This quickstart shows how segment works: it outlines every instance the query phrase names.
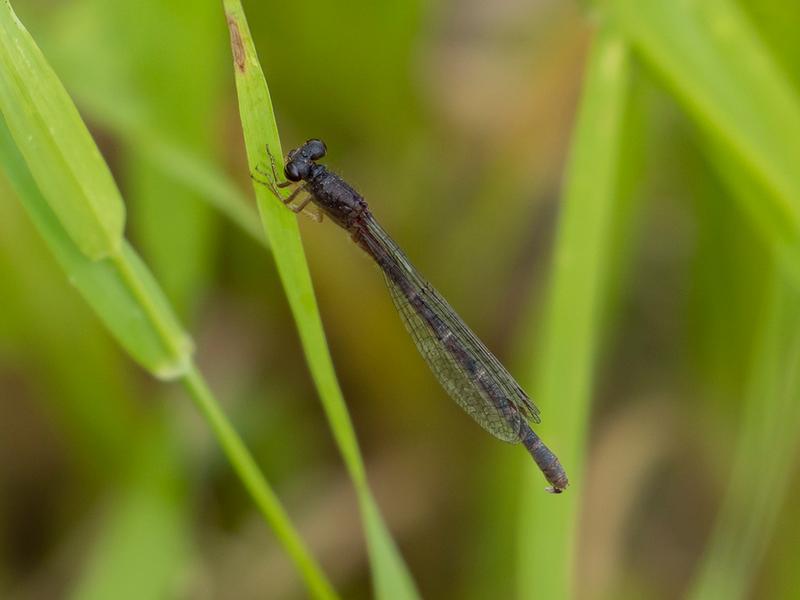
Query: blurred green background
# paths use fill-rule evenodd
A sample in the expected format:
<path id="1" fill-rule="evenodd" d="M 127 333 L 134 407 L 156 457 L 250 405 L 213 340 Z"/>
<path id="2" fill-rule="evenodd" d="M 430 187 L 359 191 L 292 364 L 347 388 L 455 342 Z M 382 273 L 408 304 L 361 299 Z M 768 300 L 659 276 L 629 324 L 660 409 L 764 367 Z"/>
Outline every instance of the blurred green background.
<path id="1" fill-rule="evenodd" d="M 732 598 L 795 598 L 800 592 L 800 522 L 798 469 L 800 332 L 793 213 L 800 204 L 800 157 L 789 139 L 800 119 L 800 7 L 792 0 L 658 2 L 509 1 L 393 2 L 244 2 L 286 150 L 313 136 L 327 141 L 329 165 L 360 189 L 376 215 L 426 276 L 531 391 L 543 412 L 543 436 L 562 457 L 573 483 L 560 510 L 523 450 L 494 441 L 461 412 L 434 381 L 395 314 L 380 273 L 335 225 L 300 218 L 303 237 L 329 344 L 378 502 L 424 597 Z M 72 95 L 119 182 L 128 210 L 128 237 L 150 266 L 197 343 L 199 363 L 311 548 L 343 597 L 371 597 L 370 574 L 354 495 L 323 417 L 272 258 L 260 239 L 238 115 L 225 18 L 220 2 L 189 0 L 16 0 L 15 9 Z M 180 388 L 153 381 L 123 354 L 71 286 L 36 233 L 4 178 L 0 180 L 0 596 L 16 598 L 291 598 L 305 595 L 300 581 Z M 614 118 L 603 111 L 603 55 L 623 62 Z M 581 234 L 597 224 L 584 205 L 599 188 L 607 200 L 600 242 Z M 249 203 L 238 226 L 214 208 L 221 200 Z M 611 163 L 610 181 L 594 179 L 593 168 Z M 570 264 L 591 265 L 601 268 L 570 274 Z"/>

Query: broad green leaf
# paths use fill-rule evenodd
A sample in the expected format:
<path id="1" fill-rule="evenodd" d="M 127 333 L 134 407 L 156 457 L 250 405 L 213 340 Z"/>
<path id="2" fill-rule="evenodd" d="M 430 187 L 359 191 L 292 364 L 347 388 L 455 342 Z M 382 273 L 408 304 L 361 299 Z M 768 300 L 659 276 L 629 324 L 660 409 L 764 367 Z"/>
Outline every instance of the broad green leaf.
<path id="1" fill-rule="evenodd" d="M 190 361 L 193 347 L 190 339 L 178 323 L 152 276 L 130 246 L 123 240 L 117 255 L 93 261 L 78 248 L 39 191 L 3 122 L 0 126 L 0 156 L 4 168 L 32 220 L 70 280 L 97 313 L 114 336 L 136 361 L 160 378 L 175 378 L 185 371 Z"/>
<path id="2" fill-rule="evenodd" d="M 357 491 L 373 572 L 376 597 L 396 599 L 418 597 L 413 581 L 382 519 L 369 489 L 354 430 L 336 378 L 320 318 L 295 216 L 263 185 L 254 183 L 263 224 L 272 247 L 278 270 L 296 322 L 309 366 L 336 441 Z M 236 0 L 223 0 L 230 34 L 240 113 L 250 171 L 255 174 L 258 168 L 269 173 L 271 153 L 278 169 L 282 169 L 282 151 L 269 92 L 253 43 L 241 4 Z"/>
<path id="3" fill-rule="evenodd" d="M 105 162 L 72 101 L 58 78 L 27 31 L 17 18 L 8 1 L 0 2 L 0 110 L 45 200 L 77 248 L 90 259 L 97 260 L 118 253 L 121 247 L 125 218 L 124 206 L 117 187 Z"/>

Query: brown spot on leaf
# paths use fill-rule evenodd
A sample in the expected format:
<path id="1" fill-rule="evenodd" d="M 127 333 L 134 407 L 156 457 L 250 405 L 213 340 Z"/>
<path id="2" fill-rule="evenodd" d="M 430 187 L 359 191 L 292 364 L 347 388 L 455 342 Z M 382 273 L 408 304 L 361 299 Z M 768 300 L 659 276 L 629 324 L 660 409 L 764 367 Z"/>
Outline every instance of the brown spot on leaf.
<path id="1" fill-rule="evenodd" d="M 245 68 L 245 52 L 240 30 L 233 16 L 227 14 L 227 21 L 229 29 L 234 62 L 237 68 L 240 72 L 244 72 Z"/>

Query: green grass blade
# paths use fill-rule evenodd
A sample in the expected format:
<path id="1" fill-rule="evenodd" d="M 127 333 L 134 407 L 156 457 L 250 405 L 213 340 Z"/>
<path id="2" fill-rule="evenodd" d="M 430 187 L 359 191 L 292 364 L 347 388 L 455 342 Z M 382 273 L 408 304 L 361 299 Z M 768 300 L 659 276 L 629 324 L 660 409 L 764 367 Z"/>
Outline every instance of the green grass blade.
<path id="1" fill-rule="evenodd" d="M 594 363 L 604 302 L 611 279 L 609 260 L 614 248 L 615 212 L 619 203 L 617 181 L 630 69 L 628 48 L 620 36 L 608 27 L 597 32 L 591 50 L 576 130 L 574 134 L 559 227 L 548 309 L 544 323 L 544 336 L 535 372 L 535 397 L 543 409 L 542 436 L 559 456 L 570 478 L 571 486 L 560 496 L 546 495 L 540 474 L 530 465 L 526 466 L 520 506 L 518 573 L 519 597 L 573 598 L 573 578 L 577 516 L 583 489 L 584 454 L 589 416 Z"/>
<path id="2" fill-rule="evenodd" d="M 121 245 L 125 219 L 125 210 L 120 194 L 108 168 L 71 99 L 28 32 L 16 17 L 8 1 L 0 3 L 0 110 L 44 197 L 70 237 L 82 253 L 95 260 L 117 253 Z"/>
<path id="3" fill-rule="evenodd" d="M 760 563 L 772 534 L 794 470 L 799 442 L 797 431 L 800 424 L 800 404 L 797 399 L 800 388 L 800 313 L 796 310 L 800 299 L 795 287 L 789 285 L 778 275 L 773 283 L 754 355 L 751 378 L 733 461 L 733 466 L 724 501 L 716 519 L 714 531 L 689 597 L 699 599 L 730 599 L 750 597 L 750 591 L 758 572 Z"/>
<path id="4" fill-rule="evenodd" d="M 744 207 L 772 245 L 777 240 L 782 252 L 791 252 L 791 257 L 784 265 L 800 264 L 800 171 L 797 167 L 797 158 L 800 154 L 800 102 L 791 83 L 778 67 L 739 8 L 729 0 L 679 0 L 668 2 L 657 0 L 610 0 L 600 3 L 615 20 L 632 45 L 660 72 L 680 102 L 701 128 L 720 144 L 768 193 L 757 203 L 752 195 L 743 196 Z M 800 282 L 800 269 L 793 268 L 792 275 Z"/>
<path id="5" fill-rule="evenodd" d="M 376 596 L 382 598 L 415 598 L 417 594 L 413 581 L 382 519 L 369 489 L 354 430 L 336 378 L 321 322 L 295 216 L 280 203 L 265 186 L 254 184 L 262 220 L 273 250 L 279 274 L 292 309 L 309 366 L 335 439 L 356 488 L 372 566 Z M 269 169 L 269 160 L 265 147 L 269 148 L 280 169 L 283 156 L 268 88 L 257 57 L 241 4 L 235 0 L 223 0 L 230 33 L 240 112 L 249 166 L 254 173 L 257 166 Z"/>

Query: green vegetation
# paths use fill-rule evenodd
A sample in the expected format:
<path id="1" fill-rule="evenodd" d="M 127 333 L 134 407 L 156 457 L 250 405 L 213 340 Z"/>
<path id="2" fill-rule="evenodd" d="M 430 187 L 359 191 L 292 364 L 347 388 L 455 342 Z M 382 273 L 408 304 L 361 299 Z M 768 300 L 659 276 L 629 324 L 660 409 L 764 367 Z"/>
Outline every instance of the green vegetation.
<path id="1" fill-rule="evenodd" d="M 236 1 L 77 0 L 43 11 L 35 1 L 0 2 L 0 384 L 0 596 L 70 595 L 78 598 L 221 597 L 466 597 L 471 598 L 790 597 L 800 584 L 795 564 L 800 512 L 787 500 L 798 487 L 800 197 L 800 9 L 787 0 L 600 0 L 577 7 L 554 2 L 487 12 L 479 6 L 413 3 L 244 3 Z M 509 365 L 542 409 L 541 436 L 559 455 L 571 479 L 567 493 L 552 497 L 524 451 L 492 440 L 465 418 L 433 381 L 392 310 L 380 276 L 337 228 L 293 215 L 248 175 L 310 136 L 327 140 L 330 165 L 356 184 L 414 262 Z"/>

